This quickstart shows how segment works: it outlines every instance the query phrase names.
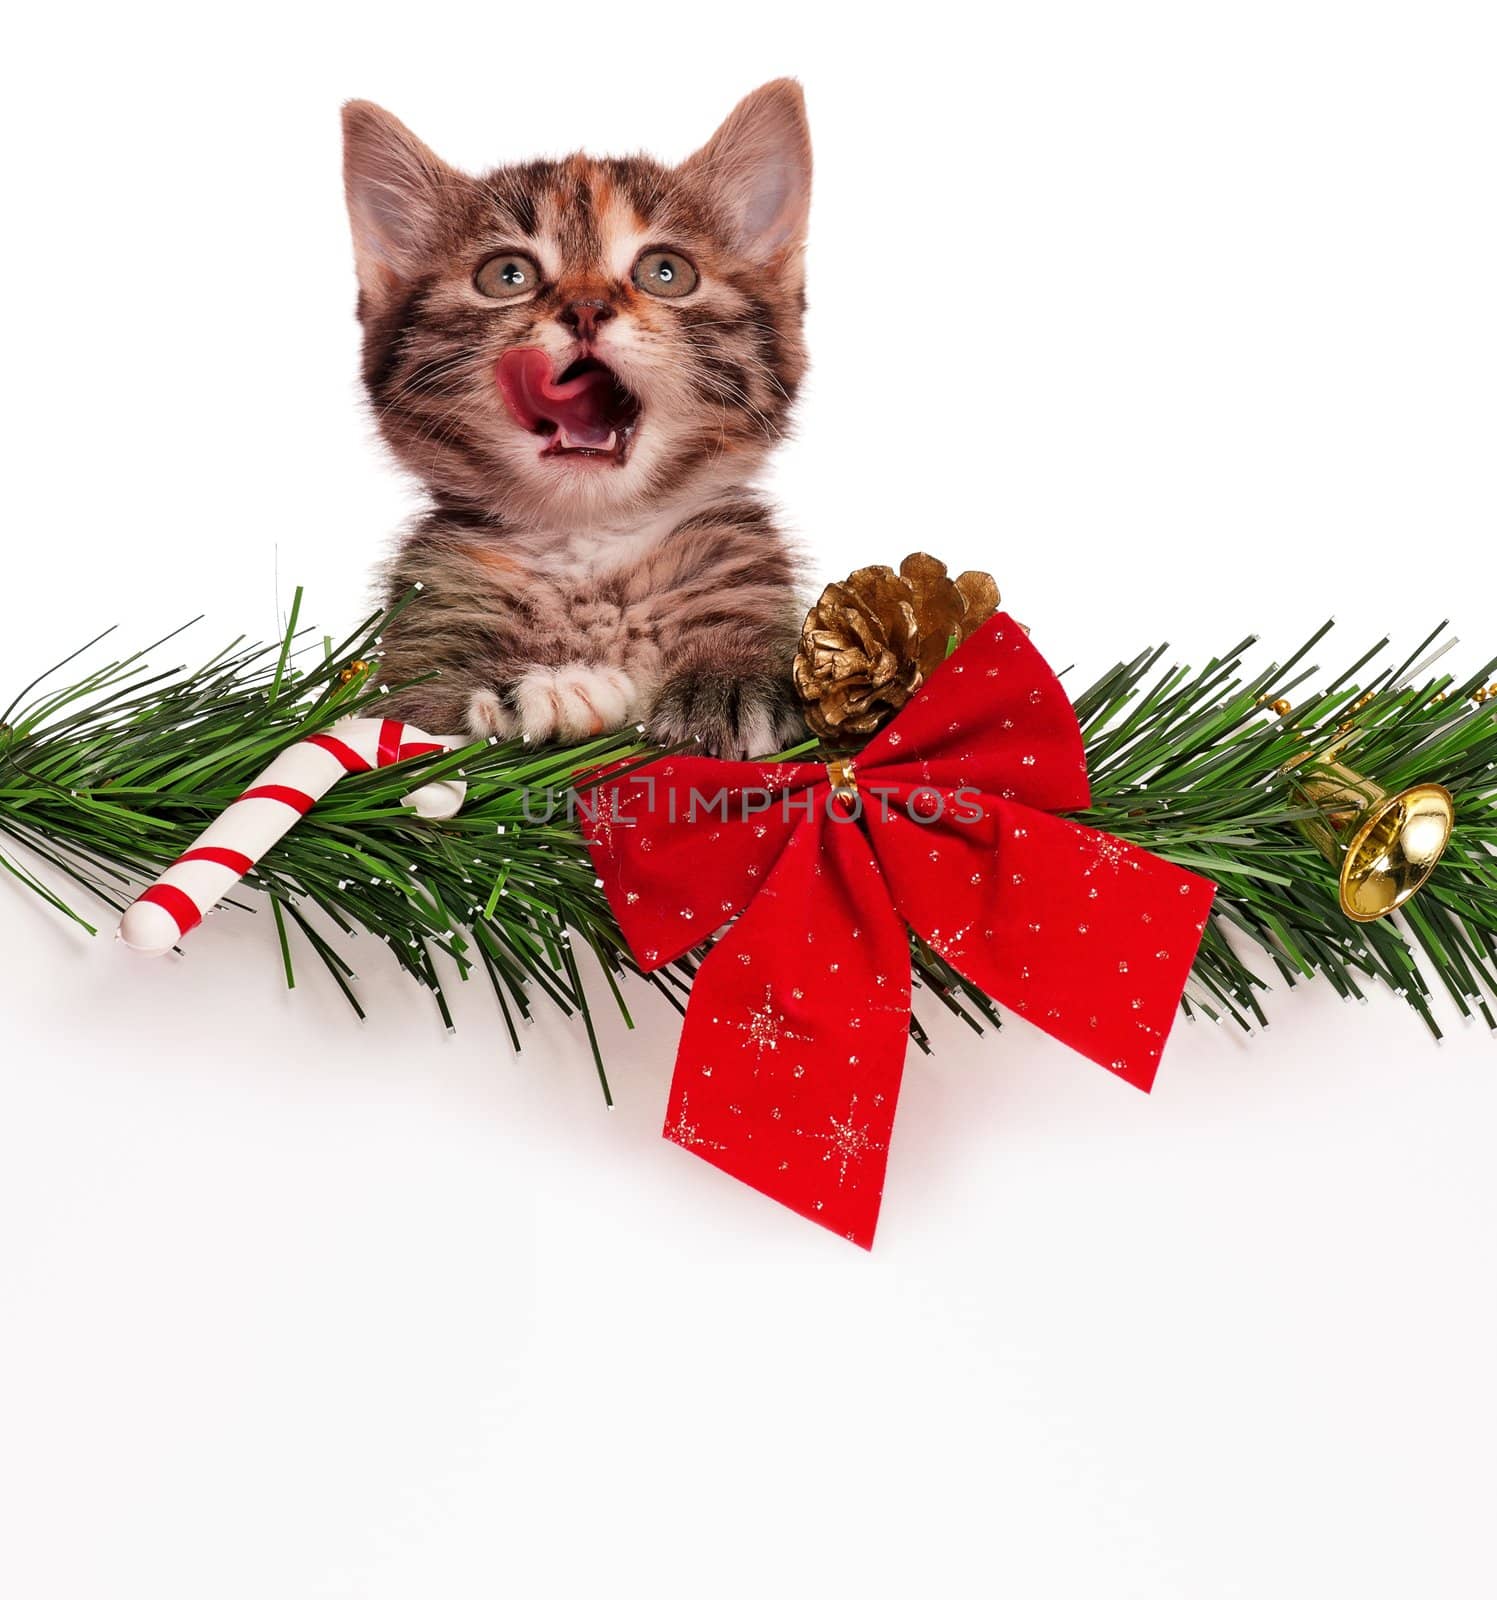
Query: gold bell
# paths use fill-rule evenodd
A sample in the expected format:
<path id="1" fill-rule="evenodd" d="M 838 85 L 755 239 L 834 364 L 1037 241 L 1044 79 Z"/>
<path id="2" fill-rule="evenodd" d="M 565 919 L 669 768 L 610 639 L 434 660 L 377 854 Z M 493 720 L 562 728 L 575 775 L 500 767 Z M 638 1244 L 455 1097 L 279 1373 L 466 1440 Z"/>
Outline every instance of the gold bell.
<path id="1" fill-rule="evenodd" d="M 1316 806 L 1320 814 L 1298 823 L 1299 829 L 1333 864 L 1340 863 L 1339 898 L 1343 913 L 1356 923 L 1375 921 L 1401 907 L 1426 883 L 1447 847 L 1454 825 L 1454 803 L 1450 792 L 1437 783 L 1420 783 L 1394 794 L 1335 759 L 1341 748 L 1339 744 L 1318 756 L 1303 756 L 1288 764 L 1290 768 L 1308 761 L 1307 771 L 1296 780 L 1307 802 Z"/>

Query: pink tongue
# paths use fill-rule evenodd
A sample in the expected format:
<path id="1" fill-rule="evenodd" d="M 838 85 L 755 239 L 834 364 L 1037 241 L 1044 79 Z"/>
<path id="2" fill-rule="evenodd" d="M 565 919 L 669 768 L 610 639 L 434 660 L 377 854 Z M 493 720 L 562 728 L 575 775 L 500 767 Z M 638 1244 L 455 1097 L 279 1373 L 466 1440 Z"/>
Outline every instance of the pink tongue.
<path id="1" fill-rule="evenodd" d="M 606 446 L 613 431 L 604 419 L 612 384 L 611 374 L 601 369 L 592 369 L 565 383 L 553 383 L 551 376 L 552 360 L 538 347 L 525 347 L 507 352 L 497 363 L 496 376 L 500 393 L 510 413 L 520 425 L 533 433 L 542 421 L 550 421 L 575 445 L 599 448 Z"/>

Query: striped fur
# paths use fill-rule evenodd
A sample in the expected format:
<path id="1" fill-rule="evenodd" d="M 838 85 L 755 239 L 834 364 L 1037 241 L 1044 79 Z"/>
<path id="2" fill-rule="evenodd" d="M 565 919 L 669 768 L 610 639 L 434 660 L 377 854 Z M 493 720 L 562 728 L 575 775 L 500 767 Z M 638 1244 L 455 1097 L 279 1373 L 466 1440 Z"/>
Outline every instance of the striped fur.
<path id="1" fill-rule="evenodd" d="M 384 574 L 389 598 L 423 587 L 385 636 L 382 675 L 392 684 L 438 674 L 396 696 L 396 714 L 429 728 L 567 739 L 639 719 L 660 739 L 700 738 L 714 754 L 765 754 L 800 733 L 787 673 L 799 619 L 794 558 L 751 482 L 786 427 L 804 370 L 802 262 L 810 175 L 809 142 L 799 87 L 783 79 L 748 96 L 704 149 L 676 168 L 642 157 L 535 161 L 472 178 L 444 164 L 385 111 L 359 101 L 345 108 L 346 172 L 364 331 L 363 377 L 379 428 L 396 457 L 428 490 L 432 508 L 406 536 Z M 618 464 L 548 459 L 500 400 L 493 373 L 504 351 L 538 346 L 560 371 L 586 355 L 608 365 L 642 406 L 638 426 Z M 695 291 L 681 299 L 655 299 L 631 281 L 641 251 L 667 248 L 685 255 L 701 275 Z M 540 266 L 539 288 L 515 303 L 484 298 L 472 281 L 481 263 L 506 250 L 521 250 Z M 566 309 L 580 299 L 606 307 L 595 334 L 580 334 Z"/>

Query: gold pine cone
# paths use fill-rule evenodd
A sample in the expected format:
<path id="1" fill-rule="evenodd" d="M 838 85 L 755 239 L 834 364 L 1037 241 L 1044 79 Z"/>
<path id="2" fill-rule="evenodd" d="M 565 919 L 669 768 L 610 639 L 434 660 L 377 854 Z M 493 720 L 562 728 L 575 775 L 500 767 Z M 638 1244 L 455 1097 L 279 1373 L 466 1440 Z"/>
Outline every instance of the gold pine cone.
<path id="1" fill-rule="evenodd" d="M 925 553 L 906 556 L 897 574 L 885 565 L 860 568 L 842 582 L 829 584 L 806 618 L 793 671 L 795 686 L 805 704 L 807 725 L 822 739 L 842 742 L 870 735 L 911 697 L 946 658 L 952 637 L 960 644 L 996 611 L 1000 597 L 995 581 L 987 573 L 968 571 L 951 580 L 943 563 Z"/>

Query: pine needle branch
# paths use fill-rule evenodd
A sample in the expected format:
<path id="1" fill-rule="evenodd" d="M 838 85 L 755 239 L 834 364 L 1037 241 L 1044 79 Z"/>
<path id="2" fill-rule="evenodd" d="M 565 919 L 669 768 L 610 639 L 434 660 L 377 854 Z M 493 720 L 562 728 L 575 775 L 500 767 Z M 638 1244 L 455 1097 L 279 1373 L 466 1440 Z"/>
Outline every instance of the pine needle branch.
<path id="1" fill-rule="evenodd" d="M 1281 664 L 1249 665 L 1250 638 L 1196 670 L 1169 664 L 1167 648 L 1150 648 L 1113 667 L 1074 697 L 1093 778 L 1091 808 L 1078 818 L 1212 878 L 1221 886 L 1184 1002 L 1186 1013 L 1262 1028 L 1266 991 L 1320 977 L 1350 1001 L 1377 984 L 1397 992 L 1439 1036 L 1431 979 L 1459 1015 L 1497 1023 L 1497 699 L 1472 699 L 1497 673 L 1497 662 L 1461 678 L 1429 672 L 1451 646 L 1443 623 L 1400 660 L 1383 641 L 1320 686 L 1311 659 L 1331 630 L 1327 623 Z M 538 994 L 565 1014 L 580 1011 L 605 1095 L 603 1058 L 576 951 L 586 945 L 627 1021 L 621 976 L 636 972 L 564 798 L 581 775 L 609 763 L 641 764 L 661 754 L 627 731 L 568 748 L 488 741 L 401 766 L 347 777 L 260 861 L 226 906 L 252 906 L 254 889 L 269 897 L 287 983 L 295 983 L 290 923 L 360 1017 L 354 974 L 333 940 L 370 933 L 452 1021 L 445 984 L 483 973 L 515 1049 Z M 235 641 L 198 666 L 151 670 L 146 649 L 90 670 L 73 683 L 34 693 L 106 636 L 102 635 L 28 684 L 0 722 L 0 835 L 116 913 L 287 745 L 350 715 L 380 713 L 378 673 L 341 677 L 349 660 L 377 661 L 381 632 L 404 605 L 373 615 L 337 646 L 299 625 L 299 589 L 282 639 L 267 646 Z M 1317 813 L 1304 794 L 1300 758 L 1332 750 L 1389 790 L 1436 780 L 1457 796 L 1457 832 L 1428 886 L 1397 917 L 1357 926 L 1339 912 L 1335 870 L 1294 826 Z M 918 939 L 911 940 L 916 985 L 980 1032 L 1000 1024 L 995 1004 Z M 463 811 L 442 824 L 422 820 L 399 803 L 420 781 L 461 770 L 469 791 Z M 0 853 L 4 874 L 92 934 L 94 925 L 8 850 Z M 647 979 L 679 1011 L 698 964 L 690 956 Z M 912 1040 L 929 1050 L 927 1031 L 912 1017 Z M 1294 694 L 1297 708 L 1281 715 L 1272 703 Z"/>

